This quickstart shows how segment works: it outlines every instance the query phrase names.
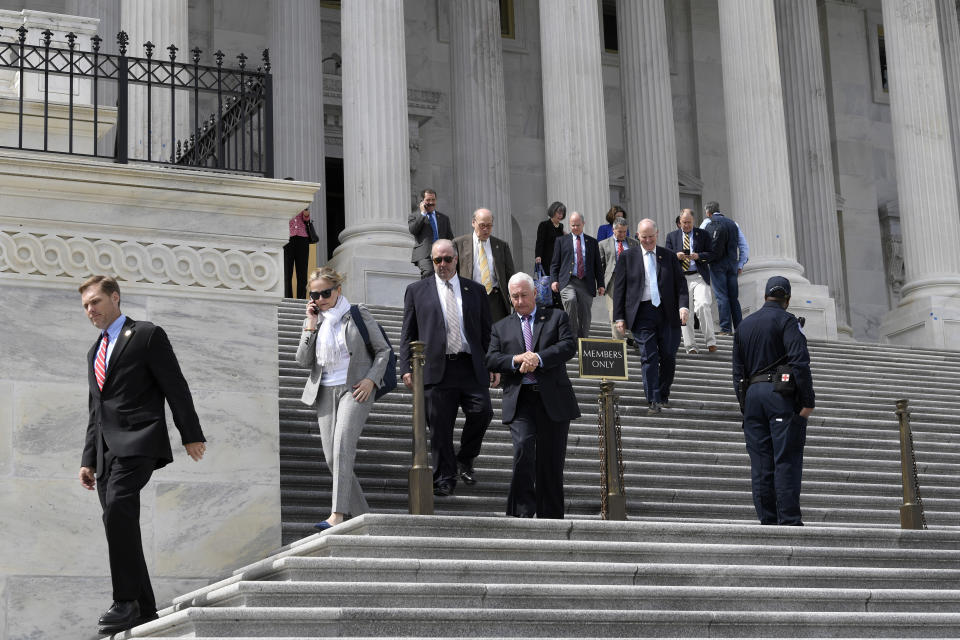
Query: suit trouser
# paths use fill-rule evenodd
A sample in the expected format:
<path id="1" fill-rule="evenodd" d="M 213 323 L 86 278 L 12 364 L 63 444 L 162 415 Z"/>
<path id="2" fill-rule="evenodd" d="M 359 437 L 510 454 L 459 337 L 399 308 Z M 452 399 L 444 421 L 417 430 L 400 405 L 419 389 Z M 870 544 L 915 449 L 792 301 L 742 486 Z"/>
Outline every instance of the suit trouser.
<path id="1" fill-rule="evenodd" d="M 431 257 L 428 256 L 413 263 L 419 268 L 421 280 L 435 275 L 435 271 Z"/>
<path id="2" fill-rule="evenodd" d="M 720 330 L 729 333 L 738 327 L 742 319 L 742 313 L 739 301 L 738 278 L 736 265 L 720 267 L 711 264 L 711 284 L 717 300 Z"/>
<path id="3" fill-rule="evenodd" d="M 663 317 L 661 310 L 648 301 L 643 301 L 640 306 L 633 330 L 633 335 L 641 354 L 643 384 L 647 402 L 667 402 L 675 374 L 676 352 L 680 342 L 680 330 Z"/>
<path id="4" fill-rule="evenodd" d="M 284 247 L 284 277 L 285 297 L 294 297 L 294 292 L 292 284 L 292 278 L 295 267 L 297 278 L 297 284 L 295 293 L 297 298 L 306 298 L 305 294 L 308 275 L 309 247 L 309 239 L 301 236 L 292 236 Z"/>
<path id="5" fill-rule="evenodd" d="M 563 307 L 569 318 L 570 328 L 574 338 L 587 337 L 592 319 L 592 310 L 593 296 L 589 293 L 585 281 L 572 275 L 568 284 L 560 292 Z"/>
<path id="6" fill-rule="evenodd" d="M 118 457 L 107 451 L 104 455 L 104 470 L 97 480 L 98 495 L 103 509 L 103 520 L 107 540 L 114 601 L 138 601 L 141 615 L 149 615 L 156 611 L 156 603 L 143 553 L 140 524 L 140 492 L 149 480 L 156 466 L 156 458 L 139 456 Z"/>
<path id="7" fill-rule="evenodd" d="M 794 412 L 793 398 L 786 398 L 773 390 L 773 384 L 768 382 L 750 384 L 745 402 L 743 425 L 746 447 L 750 457 L 753 500 L 761 524 L 802 525 L 799 501 L 801 487 L 802 467 L 807 421 Z"/>
<path id="8" fill-rule="evenodd" d="M 443 380 L 439 383 L 425 386 L 426 416 L 431 435 L 431 444 L 435 484 L 445 482 L 454 487 L 458 476 L 457 461 L 472 466 L 473 459 L 479 454 L 483 438 L 493 416 L 492 406 L 488 387 L 477 384 L 471 357 L 447 361 Z M 465 415 L 465 422 L 461 437 L 461 447 L 458 455 L 454 454 L 453 435 L 457 412 L 461 406 Z"/>
<path id="9" fill-rule="evenodd" d="M 361 404 L 354 399 L 351 388 L 346 385 L 320 386 L 317 401 L 317 415 L 324 457 L 333 479 L 332 512 L 349 514 L 353 516 L 365 513 L 369 510 L 359 481 L 354 471 L 354 464 L 357 444 L 374 401 L 372 392 L 367 401 Z"/>
<path id="10" fill-rule="evenodd" d="M 685 276 L 687 284 L 689 297 L 693 311 L 700 319 L 700 325 L 704 335 L 705 342 L 708 347 L 716 345 L 714 322 L 712 312 L 712 295 L 711 286 L 707 285 L 700 273 Z M 696 342 L 694 330 L 694 323 L 691 318 L 686 324 L 681 326 L 684 347 L 688 350 L 696 346 Z"/>
<path id="11" fill-rule="evenodd" d="M 632 333 L 629 329 L 622 333 L 617 330 L 617 327 L 613 317 L 613 291 L 612 286 L 606 289 L 604 298 L 611 326 L 611 334 L 613 339 L 622 339 L 632 337 Z"/>
<path id="12" fill-rule="evenodd" d="M 491 313 L 491 323 L 495 323 L 508 316 L 510 312 L 510 308 L 505 302 L 499 285 L 493 289 L 487 296 Z"/>
<path id="13" fill-rule="evenodd" d="M 509 424 L 513 443 L 513 474 L 507 500 L 507 515 L 514 516 L 560 519 L 564 518 L 564 498 L 563 475 L 569 425 L 569 421 L 552 421 L 547 413 L 540 392 L 532 390 L 530 385 L 522 385 L 517 399 L 515 419 Z"/>

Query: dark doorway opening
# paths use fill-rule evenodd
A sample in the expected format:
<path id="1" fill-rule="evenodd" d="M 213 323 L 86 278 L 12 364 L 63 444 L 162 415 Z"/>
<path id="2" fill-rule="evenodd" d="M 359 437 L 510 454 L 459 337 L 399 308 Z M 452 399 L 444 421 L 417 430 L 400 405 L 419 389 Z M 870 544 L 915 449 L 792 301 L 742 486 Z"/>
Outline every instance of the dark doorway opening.
<path id="1" fill-rule="evenodd" d="M 332 256 L 334 250 L 339 244 L 339 235 L 343 230 L 345 226 L 344 170 L 343 158 L 325 157 L 326 214 L 327 248 L 327 255 Z"/>

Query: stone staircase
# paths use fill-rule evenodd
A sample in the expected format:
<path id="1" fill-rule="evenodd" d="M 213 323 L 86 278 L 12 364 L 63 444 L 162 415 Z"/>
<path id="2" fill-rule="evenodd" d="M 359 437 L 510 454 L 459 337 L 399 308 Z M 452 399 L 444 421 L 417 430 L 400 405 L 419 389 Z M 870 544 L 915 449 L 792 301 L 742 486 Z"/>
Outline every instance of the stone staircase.
<path id="1" fill-rule="evenodd" d="M 681 355 L 670 408 L 657 416 L 646 416 L 637 358 L 630 365 L 632 381 L 618 383 L 629 522 L 600 521 L 596 399 L 599 382 L 572 377 L 584 417 L 571 425 L 565 477 L 567 520 L 531 521 L 503 517 L 511 463 L 510 433 L 499 421 L 500 391 L 493 392 L 495 418 L 476 464 L 478 485 L 458 485 L 456 496 L 435 499 L 435 516 L 407 516 L 406 477 L 411 458 L 410 395 L 402 386 L 375 405 L 360 443 L 356 466 L 373 512 L 316 535 L 311 525 L 330 512 L 330 476 L 323 463 L 313 410 L 298 403 L 305 373 L 293 363 L 303 305 L 289 300 L 280 308 L 281 456 L 284 544 L 275 554 L 205 588 L 178 598 L 159 618 L 123 637 L 307 638 L 327 635 L 346 637 L 960 637 L 960 507 L 960 353 L 815 340 L 810 344 L 818 406 L 808 426 L 801 505 L 807 527 L 759 527 L 750 498 L 749 470 L 730 373 L 730 338 L 722 338 L 717 354 Z M 910 398 L 918 470 L 929 531 L 899 530 L 900 478 L 898 430 L 893 401 Z M 400 310 L 370 307 L 397 347 L 400 327 Z"/>

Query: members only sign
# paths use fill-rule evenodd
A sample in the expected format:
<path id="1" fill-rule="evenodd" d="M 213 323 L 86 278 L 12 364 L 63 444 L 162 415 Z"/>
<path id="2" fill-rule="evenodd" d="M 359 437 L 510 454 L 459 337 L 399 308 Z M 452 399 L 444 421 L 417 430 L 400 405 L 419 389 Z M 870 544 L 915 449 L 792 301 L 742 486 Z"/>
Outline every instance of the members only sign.
<path id="1" fill-rule="evenodd" d="M 626 340 L 606 339 L 591 339 L 579 338 L 579 360 L 580 366 L 579 377 L 584 378 L 616 380 L 628 380 Z"/>

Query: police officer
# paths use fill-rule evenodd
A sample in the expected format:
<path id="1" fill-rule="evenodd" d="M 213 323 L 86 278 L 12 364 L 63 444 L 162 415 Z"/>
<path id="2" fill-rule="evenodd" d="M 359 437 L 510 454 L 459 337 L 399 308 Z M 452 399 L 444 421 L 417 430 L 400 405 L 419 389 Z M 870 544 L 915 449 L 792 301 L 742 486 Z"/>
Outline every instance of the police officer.
<path id="1" fill-rule="evenodd" d="M 795 316 L 787 312 L 791 290 L 790 282 L 785 277 L 775 276 L 768 280 L 765 290 L 765 304 L 741 323 L 735 335 L 732 360 L 734 383 L 743 414 L 743 427 L 747 448 L 751 461 L 752 490 L 755 507 L 761 524 L 802 525 L 799 497 L 801 484 L 803 450 L 808 416 L 812 413 L 815 403 L 806 339 Z M 794 378 L 794 391 L 777 392 L 774 386 L 790 386 L 788 374 Z M 778 364 L 786 367 L 777 372 Z"/>

